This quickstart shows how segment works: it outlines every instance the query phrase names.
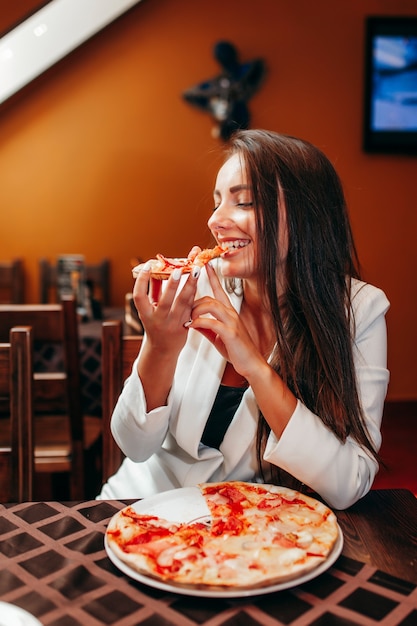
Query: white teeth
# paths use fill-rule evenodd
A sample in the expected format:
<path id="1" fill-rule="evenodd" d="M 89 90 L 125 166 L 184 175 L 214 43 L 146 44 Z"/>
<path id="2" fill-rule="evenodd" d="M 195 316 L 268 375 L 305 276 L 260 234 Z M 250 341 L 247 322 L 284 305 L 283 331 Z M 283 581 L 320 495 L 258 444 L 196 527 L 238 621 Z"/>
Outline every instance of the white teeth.
<path id="1" fill-rule="evenodd" d="M 234 248 L 241 248 L 247 246 L 249 242 L 248 240 L 236 240 L 234 241 L 230 241 L 224 242 L 222 243 L 222 247 L 227 250 Z"/>

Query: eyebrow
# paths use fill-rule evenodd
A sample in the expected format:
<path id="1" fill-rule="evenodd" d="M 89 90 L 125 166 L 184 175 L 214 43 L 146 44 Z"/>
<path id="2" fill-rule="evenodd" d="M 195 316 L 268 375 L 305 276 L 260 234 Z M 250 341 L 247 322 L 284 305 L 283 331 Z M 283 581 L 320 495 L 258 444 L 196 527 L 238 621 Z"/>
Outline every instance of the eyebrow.
<path id="1" fill-rule="evenodd" d="M 233 186 L 229 189 L 230 193 L 234 194 L 240 191 L 245 190 L 251 190 L 251 186 L 247 184 L 241 184 Z M 218 195 L 219 196 L 221 195 L 219 191 L 215 189 L 213 192 L 214 195 Z"/>

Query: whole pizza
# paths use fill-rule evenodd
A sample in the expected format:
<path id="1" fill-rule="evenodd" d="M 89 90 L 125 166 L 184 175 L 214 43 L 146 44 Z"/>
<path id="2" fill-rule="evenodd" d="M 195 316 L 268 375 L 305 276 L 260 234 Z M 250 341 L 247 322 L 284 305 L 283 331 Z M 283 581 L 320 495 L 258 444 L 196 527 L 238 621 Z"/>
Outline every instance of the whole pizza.
<path id="1" fill-rule="evenodd" d="M 207 505 L 210 515 L 187 523 L 164 519 L 156 515 L 139 514 L 129 505 L 111 518 L 106 533 L 107 548 L 122 562 L 141 574 L 175 585 L 184 585 L 205 588 L 253 588 L 279 583 L 305 574 L 325 561 L 334 547 L 339 531 L 335 514 L 324 504 L 313 498 L 287 488 L 277 486 L 233 481 L 229 482 L 200 484 L 198 488 Z"/>

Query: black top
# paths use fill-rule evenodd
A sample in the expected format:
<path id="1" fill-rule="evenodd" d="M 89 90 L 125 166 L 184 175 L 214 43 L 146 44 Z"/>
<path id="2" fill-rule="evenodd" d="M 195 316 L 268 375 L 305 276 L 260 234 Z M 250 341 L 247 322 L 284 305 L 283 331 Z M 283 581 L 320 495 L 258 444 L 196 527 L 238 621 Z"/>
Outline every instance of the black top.
<path id="1" fill-rule="evenodd" d="M 228 428 L 241 401 L 243 395 L 248 387 L 235 387 L 220 385 L 218 392 L 209 416 L 202 436 L 201 441 L 206 446 L 219 449 Z"/>

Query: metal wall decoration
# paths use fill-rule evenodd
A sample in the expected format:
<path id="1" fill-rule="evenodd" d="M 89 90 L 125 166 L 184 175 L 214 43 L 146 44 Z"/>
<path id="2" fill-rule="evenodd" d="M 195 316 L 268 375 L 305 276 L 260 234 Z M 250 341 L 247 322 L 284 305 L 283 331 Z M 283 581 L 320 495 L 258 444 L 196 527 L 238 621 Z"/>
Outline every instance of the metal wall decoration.
<path id="1" fill-rule="evenodd" d="M 213 130 L 213 135 L 227 141 L 236 129 L 249 128 L 250 115 L 247 103 L 260 87 L 265 76 L 266 70 L 264 60 L 256 59 L 240 64 L 236 47 L 229 42 L 221 41 L 214 46 L 213 54 L 223 71 L 217 76 L 206 80 L 186 90 L 183 94 L 184 99 L 190 104 L 203 110 L 208 113 L 214 118 L 216 125 Z"/>

